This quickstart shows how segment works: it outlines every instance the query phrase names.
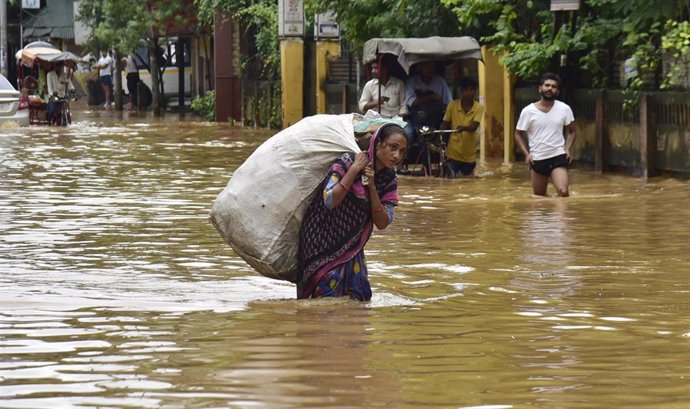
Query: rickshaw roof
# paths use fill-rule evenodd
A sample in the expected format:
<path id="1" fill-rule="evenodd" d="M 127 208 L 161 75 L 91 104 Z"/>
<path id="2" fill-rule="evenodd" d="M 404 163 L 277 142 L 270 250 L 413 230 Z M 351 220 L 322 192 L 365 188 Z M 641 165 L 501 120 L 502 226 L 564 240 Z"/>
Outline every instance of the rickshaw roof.
<path id="1" fill-rule="evenodd" d="M 62 62 L 71 67 L 75 66 L 80 60 L 78 56 L 68 51 L 62 51 L 54 47 L 47 43 L 39 44 L 31 43 L 16 53 L 17 60 L 21 60 L 27 66 L 31 67 L 35 64 L 48 63 L 53 63 Z"/>
<path id="2" fill-rule="evenodd" d="M 391 54 L 397 57 L 397 61 L 408 75 L 411 66 L 419 62 L 462 59 L 482 59 L 480 46 L 477 40 L 470 36 L 454 37 L 441 37 L 435 36 L 424 38 L 376 38 L 368 40 L 363 46 L 363 63 L 369 63 L 375 61 L 379 54 Z"/>

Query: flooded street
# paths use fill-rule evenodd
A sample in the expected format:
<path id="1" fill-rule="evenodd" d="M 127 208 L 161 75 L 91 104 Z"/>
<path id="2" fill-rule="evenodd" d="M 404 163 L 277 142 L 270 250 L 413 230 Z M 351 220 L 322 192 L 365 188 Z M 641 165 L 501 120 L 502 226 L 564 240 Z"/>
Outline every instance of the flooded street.
<path id="1" fill-rule="evenodd" d="M 370 304 L 341 300 L 296 301 L 294 285 L 262 277 L 237 257 L 207 220 L 211 204 L 232 173 L 257 146 L 276 131 L 237 128 L 170 115 L 160 120 L 114 113 L 77 113 L 75 123 L 66 128 L 0 129 L 0 408 L 565 408 L 588 409 L 615 408 L 678 409 L 690 407 L 690 181 L 658 177 L 647 182 L 630 176 L 571 170 L 571 198 L 535 198 L 523 163 L 507 167 L 496 161 L 480 168 L 478 178 L 455 180 L 400 177 L 400 202 L 394 223 L 384 232 L 375 231 L 366 249 L 373 294 Z"/>

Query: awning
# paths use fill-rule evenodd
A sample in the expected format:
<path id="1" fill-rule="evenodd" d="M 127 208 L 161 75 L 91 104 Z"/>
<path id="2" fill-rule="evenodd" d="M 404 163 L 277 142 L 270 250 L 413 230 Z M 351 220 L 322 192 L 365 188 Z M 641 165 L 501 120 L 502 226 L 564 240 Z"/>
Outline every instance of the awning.
<path id="1" fill-rule="evenodd" d="M 417 38 L 377 38 L 369 40 L 363 46 L 363 63 L 369 63 L 375 61 L 379 54 L 391 54 L 396 56 L 399 64 L 408 74 L 411 66 L 417 63 L 425 61 L 436 61 L 466 59 L 482 59 L 480 46 L 477 40 L 468 36 L 462 37 L 439 37 Z"/>

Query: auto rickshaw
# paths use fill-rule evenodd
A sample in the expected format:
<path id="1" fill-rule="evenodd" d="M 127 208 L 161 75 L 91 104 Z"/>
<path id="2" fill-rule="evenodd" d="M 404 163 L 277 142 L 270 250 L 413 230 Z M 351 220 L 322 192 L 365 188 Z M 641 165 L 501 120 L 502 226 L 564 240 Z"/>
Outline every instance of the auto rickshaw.
<path id="1" fill-rule="evenodd" d="M 41 124 L 65 126 L 71 123 L 71 114 L 69 106 L 69 99 L 67 95 L 63 96 L 50 95 L 45 99 L 41 98 L 42 90 L 39 89 L 39 75 L 41 71 L 46 72 L 56 64 L 60 64 L 67 68 L 67 76 L 71 82 L 73 78 L 74 69 L 80 61 L 79 57 L 71 52 L 59 50 L 49 43 L 40 41 L 36 41 L 28 44 L 16 54 L 19 89 L 28 99 L 30 124 Z M 49 114 L 47 109 L 49 105 L 53 108 Z"/>
<path id="2" fill-rule="evenodd" d="M 476 39 L 468 36 L 458 37 L 398 38 L 376 38 L 368 40 L 363 46 L 363 62 L 367 64 L 377 61 L 381 62 L 386 55 L 393 56 L 387 58 L 389 75 L 394 76 L 404 81 L 414 73 L 415 64 L 430 61 L 435 63 L 435 72 L 449 82 L 447 77 L 451 75 L 457 80 L 467 74 L 459 72 L 464 61 L 471 60 L 482 60 L 480 45 Z M 405 161 L 406 166 L 421 164 L 424 175 L 444 176 L 445 148 L 449 134 L 454 131 L 438 131 L 444 114 L 436 111 L 445 109 L 437 107 L 435 111 L 423 108 L 414 110 L 404 119 L 412 124 L 414 135 L 412 145 L 408 147 L 408 155 Z M 449 73 L 448 68 L 455 68 L 455 72 Z"/>

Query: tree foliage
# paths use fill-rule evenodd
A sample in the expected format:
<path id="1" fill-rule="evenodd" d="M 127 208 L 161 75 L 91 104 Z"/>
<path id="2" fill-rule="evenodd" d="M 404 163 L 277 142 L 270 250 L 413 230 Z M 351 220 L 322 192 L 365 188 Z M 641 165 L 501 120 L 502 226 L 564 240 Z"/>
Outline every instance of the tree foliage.
<path id="1" fill-rule="evenodd" d="M 455 36 L 460 34 L 458 22 L 450 10 L 438 0 L 305 0 L 305 9 L 308 15 L 329 10 L 335 11 L 344 38 L 354 49 L 359 50 L 364 43 L 369 39 L 377 37 L 412 37 L 445 36 Z"/>
<path id="2" fill-rule="evenodd" d="M 672 23 L 687 20 L 690 7 L 690 0 L 582 0 L 580 10 L 576 12 L 550 12 L 550 0 L 439 0 L 454 12 L 462 30 L 478 37 L 498 51 L 506 51 L 502 60 L 510 71 L 523 78 L 535 78 L 546 69 L 552 69 L 562 55 L 588 77 L 592 85 L 607 86 L 617 63 L 631 57 L 635 65 L 635 78 L 632 82 L 633 87 L 642 87 L 645 83 L 643 79 L 659 74 L 662 58 L 662 39 L 666 36 L 680 38 L 669 30 L 681 33 L 686 29 Z"/>

